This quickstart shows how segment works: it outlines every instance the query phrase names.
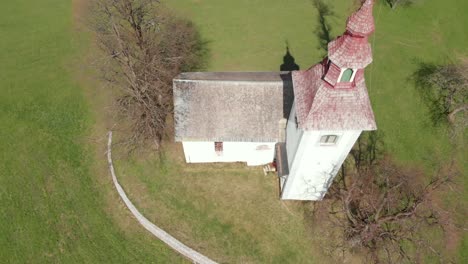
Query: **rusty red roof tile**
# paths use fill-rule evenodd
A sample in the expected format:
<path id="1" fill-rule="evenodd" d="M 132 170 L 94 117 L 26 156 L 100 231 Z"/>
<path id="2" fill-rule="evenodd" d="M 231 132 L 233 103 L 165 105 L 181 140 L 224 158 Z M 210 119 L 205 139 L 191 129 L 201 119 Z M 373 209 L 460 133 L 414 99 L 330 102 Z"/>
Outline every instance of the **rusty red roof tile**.
<path id="1" fill-rule="evenodd" d="M 376 126 L 375 119 L 369 99 L 362 70 L 357 72 L 355 80 L 355 87 L 351 89 L 338 89 L 331 86 L 321 78 L 324 70 L 324 65 L 318 64 L 305 71 L 295 71 L 292 75 L 297 117 L 300 128 L 307 130 L 375 130 Z"/>
<path id="2" fill-rule="evenodd" d="M 371 34 L 375 29 L 374 19 L 372 14 L 373 8 L 373 0 L 367 0 L 362 4 L 361 8 L 354 13 L 348 18 L 346 30 L 353 35 L 360 36 L 367 36 Z"/>
<path id="3" fill-rule="evenodd" d="M 344 35 L 329 43 L 328 48 L 331 62 L 327 63 L 326 60 L 304 71 L 296 71 L 292 73 L 293 86 L 295 99 L 296 111 L 299 127 L 306 130 L 376 130 L 376 125 L 365 82 L 363 69 L 372 62 L 371 47 L 367 40 L 367 35 L 374 31 L 374 21 L 372 15 L 373 0 L 366 0 L 360 9 L 353 14 L 348 20 L 347 31 Z M 340 70 L 346 68 L 358 69 L 352 83 L 338 83 Z"/>
<path id="4" fill-rule="evenodd" d="M 361 69 L 364 68 L 372 62 L 372 56 L 371 47 L 367 40 L 367 37 L 354 37 L 348 34 L 343 34 L 345 35 L 339 37 L 328 44 L 329 55 L 329 59 L 340 67 L 343 68 Z"/>

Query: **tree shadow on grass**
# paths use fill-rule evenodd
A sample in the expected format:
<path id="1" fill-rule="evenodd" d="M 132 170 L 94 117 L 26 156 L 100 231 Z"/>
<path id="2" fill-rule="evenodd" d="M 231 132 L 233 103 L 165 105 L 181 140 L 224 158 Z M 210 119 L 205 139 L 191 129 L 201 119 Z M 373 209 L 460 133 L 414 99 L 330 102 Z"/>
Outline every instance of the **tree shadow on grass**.
<path id="1" fill-rule="evenodd" d="M 468 60 L 462 58 L 460 63 L 449 62 L 448 64 L 442 64 L 438 65 L 433 63 L 417 62 L 418 66 L 417 70 L 410 77 L 415 84 L 416 88 L 429 111 L 429 121 L 433 127 L 449 128 L 449 136 L 451 141 L 456 142 L 458 137 L 464 135 L 468 124 Z"/>
<path id="2" fill-rule="evenodd" d="M 195 33 L 193 49 L 191 55 L 193 57 L 188 60 L 187 64 L 183 65 L 180 72 L 195 71 L 200 71 L 205 70 L 209 66 L 209 62 L 211 58 L 211 51 L 209 47 L 213 42 L 204 38 L 203 38 L 199 32 L 198 28 L 194 25 L 195 29 Z"/>
<path id="3" fill-rule="evenodd" d="M 446 99 L 446 94 L 440 91 L 433 90 L 433 85 L 430 80 L 438 70 L 439 66 L 435 64 L 431 63 L 422 62 L 418 62 L 418 67 L 416 71 L 410 76 L 410 80 L 414 82 L 416 89 L 419 93 L 422 99 L 428 108 L 430 115 L 430 120 L 433 126 L 437 126 L 447 123 L 447 115 L 449 114 L 449 110 L 444 106 L 444 102 Z"/>
<path id="4" fill-rule="evenodd" d="M 405 7 L 409 7 L 413 5 L 415 2 L 415 0 L 383 0 L 384 4 L 385 3 L 393 9 L 396 9 L 397 6 Z"/>
<path id="5" fill-rule="evenodd" d="M 317 27 L 314 31 L 319 40 L 319 44 L 318 49 L 323 51 L 324 53 L 328 53 L 328 43 L 332 40 L 331 33 L 331 26 L 327 21 L 327 17 L 334 16 L 334 13 L 330 7 L 322 0 L 313 0 L 313 4 L 316 9 L 318 13 L 318 21 L 319 23 Z"/>
<path id="6" fill-rule="evenodd" d="M 384 132 L 377 130 L 373 131 L 366 131 L 362 133 L 355 144 L 350 152 L 351 156 L 353 159 L 354 166 L 358 169 L 371 166 L 377 161 L 383 158 L 384 154 L 385 147 L 384 142 Z M 346 173 L 344 171 L 345 165 L 342 165 L 342 173 Z"/>

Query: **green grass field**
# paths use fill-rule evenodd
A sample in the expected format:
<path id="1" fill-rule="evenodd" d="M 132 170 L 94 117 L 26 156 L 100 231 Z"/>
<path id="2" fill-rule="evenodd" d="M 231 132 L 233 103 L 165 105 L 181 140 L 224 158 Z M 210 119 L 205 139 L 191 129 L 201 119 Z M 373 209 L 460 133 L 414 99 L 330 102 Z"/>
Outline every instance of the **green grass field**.
<path id="1" fill-rule="evenodd" d="M 298 258 L 294 261 L 320 262 L 319 253 L 302 251 L 304 240 L 307 245 L 317 245 L 317 241 L 309 238 L 299 226 L 306 223 L 296 219 L 295 231 L 288 233 L 287 223 L 295 218 L 276 201 L 275 184 L 253 170 L 230 172 L 231 167 L 201 166 L 181 168 L 182 161 L 168 162 L 162 170 L 156 157 L 149 157 L 143 161 L 121 162 L 124 183 L 147 214 L 173 232 L 180 232 L 181 239 L 198 248 L 228 262 L 254 261 L 281 262 L 288 251 Z M 432 126 L 427 106 L 411 82 L 411 76 L 421 62 L 445 63 L 456 60 L 457 56 L 468 56 L 468 35 L 465 28 L 468 23 L 468 18 L 462 14 L 468 7 L 467 3 L 455 0 L 443 1 L 420 1 L 410 8 L 400 8 L 393 10 L 380 2 L 375 6 L 376 34 L 370 38 L 373 48 L 374 62 L 366 71 L 367 83 L 379 130 L 384 135 L 385 151 L 402 163 L 424 167 L 430 176 L 440 163 L 448 162 L 454 156 L 463 172 L 467 172 L 464 160 L 467 151 L 463 147 L 456 149 L 449 141 L 446 126 Z M 298 65 L 304 69 L 320 61 L 324 53 L 319 47 L 317 11 L 311 1 L 296 1 L 292 4 L 281 0 L 255 1 L 174 0 L 166 2 L 175 12 L 192 20 L 198 27 L 211 53 L 207 71 L 272 71 L 279 70 L 287 41 Z M 343 32 L 346 18 L 355 8 L 353 1 L 336 0 L 328 2 L 333 14 L 325 18 L 331 27 L 332 39 Z M 467 181 L 462 178 L 463 198 L 447 195 L 447 204 L 461 208 L 460 215 L 456 216 L 461 222 L 466 215 Z M 467 259 L 466 235 L 460 248 L 455 259 Z M 278 219 L 279 226 L 275 232 L 268 232 L 274 224 L 264 221 L 264 217 Z M 303 242 L 289 249 L 280 243 L 285 240 Z M 217 243 L 221 237 L 230 238 L 229 245 Z M 159 216 L 160 211 L 167 212 L 175 217 Z M 293 208 L 292 213 L 302 214 Z M 253 230 L 258 232 L 252 237 Z M 264 211 L 264 207 L 273 209 Z M 232 188 L 234 193 L 227 192 Z"/>
<path id="2" fill-rule="evenodd" d="M 315 32 L 318 25 L 317 12 L 311 0 L 300 0 L 293 3 L 282 0 L 265 1 L 261 0 L 251 1 L 247 0 L 231 1 L 196 0 L 176 0 L 172 1 L 165 1 L 166 5 L 173 8 L 175 12 L 192 20 L 198 27 L 211 52 L 211 56 L 207 70 L 216 71 L 278 71 L 286 51 L 286 42 L 289 43 L 292 55 L 296 58 L 296 62 L 303 70 L 322 59 L 323 51 L 318 49 L 319 43 Z M 344 17 L 352 11 L 352 1 L 339 1 L 342 5 L 333 8 L 334 14 L 329 20 L 333 35 L 342 33 L 345 23 Z"/>
<path id="3" fill-rule="evenodd" d="M 84 39 L 77 38 L 72 30 L 71 1 L 50 0 L 34 1 L 2 1 L 0 7 L 0 158 L 0 263 L 163 263 L 182 262 L 181 258 L 161 243 L 149 236 L 140 228 L 123 230 L 117 222 L 116 216 L 133 221 L 124 208 L 109 209 L 107 200 L 119 199 L 114 194 L 110 184 L 100 184 L 92 169 L 95 151 L 86 140 L 93 118 L 83 95 L 83 90 L 72 79 L 70 61 L 85 44 Z M 120 206 L 117 202 L 111 205 Z"/>
<path id="4" fill-rule="evenodd" d="M 141 262 L 176 263 L 185 261 L 141 228 L 119 201 L 106 170 L 102 147 L 105 130 L 99 123 L 103 118 L 98 105 L 108 100 L 87 94 L 99 93 L 92 83 L 74 82 L 77 59 L 86 48 L 89 40 L 73 29 L 71 3 L 57 0 L 19 1 L 0 3 L 0 155 L 0 262 L 13 263 L 128 263 Z M 319 239 L 311 237 L 300 205 L 278 201 L 276 180 L 272 177 L 264 177 L 258 168 L 245 168 L 240 164 L 183 166 L 180 146 L 169 144 L 164 164 L 154 154 L 134 160 L 121 156 L 116 161 L 117 172 L 130 197 L 150 220 L 165 228 L 173 235 L 216 260 L 231 263 L 324 263 L 324 257 L 318 253 Z M 455 0 L 439 1 L 420 0 L 414 7 L 392 10 L 381 4 L 375 6 L 376 32 L 372 38 L 374 62 L 366 71 L 367 83 L 379 128 L 384 134 L 386 150 L 403 163 L 424 166 L 430 172 L 439 160 L 448 160 L 453 153 L 445 128 L 431 126 L 427 108 L 409 79 L 420 61 L 443 63 L 468 54 L 468 35 L 466 31 L 468 2 Z M 324 53 L 320 48 L 316 30 L 319 25 L 316 11 L 311 1 L 257 0 L 253 1 L 185 0 L 165 1 L 175 12 L 192 20 L 197 26 L 211 53 L 206 71 L 278 71 L 288 43 L 296 62 L 304 69 L 320 60 Z M 334 14 L 327 17 L 333 38 L 343 32 L 346 18 L 354 9 L 352 0 L 328 1 Z M 468 239 L 466 235 L 457 257 L 460 263 L 468 262 Z M 466 150 L 461 148 L 454 153 L 465 173 Z M 467 182 L 465 178 L 463 200 L 467 200 Z"/>
<path id="5" fill-rule="evenodd" d="M 128 162 L 125 155 L 116 155 L 114 160 L 119 177 L 128 194 L 145 216 L 185 243 L 221 263 L 323 263 L 323 257 L 319 254 L 314 241 L 304 222 L 302 210 L 299 203 L 285 203 L 278 200 L 278 181 L 274 175 L 264 176 L 260 167 L 246 168 L 244 164 L 202 164 L 185 166 L 180 146 L 167 145 L 166 157 L 161 160 L 155 155 L 149 155 L 143 160 L 135 160 Z M 119 149 L 117 145 L 114 149 L 118 154 Z"/>

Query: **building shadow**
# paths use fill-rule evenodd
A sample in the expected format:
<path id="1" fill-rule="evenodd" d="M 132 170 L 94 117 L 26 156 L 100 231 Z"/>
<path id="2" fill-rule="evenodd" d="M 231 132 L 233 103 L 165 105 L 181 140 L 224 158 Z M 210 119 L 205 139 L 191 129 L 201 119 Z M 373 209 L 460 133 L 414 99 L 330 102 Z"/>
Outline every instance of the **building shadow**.
<path id="1" fill-rule="evenodd" d="M 300 66 L 295 62 L 295 58 L 291 53 L 288 42 L 286 40 L 286 52 L 283 58 L 283 62 L 280 66 L 280 71 L 281 71 L 280 75 L 283 83 L 283 117 L 288 119 L 294 99 L 293 85 L 291 71 L 295 71 L 300 70 Z"/>
<path id="2" fill-rule="evenodd" d="M 292 56 L 290 52 L 288 43 L 286 41 L 286 53 L 283 57 L 283 62 L 280 66 L 280 71 L 293 71 L 301 69 L 299 65 L 295 63 L 295 58 Z"/>
<path id="3" fill-rule="evenodd" d="M 284 118 L 288 119 L 291 111 L 291 109 L 294 99 L 293 85 L 291 72 L 289 71 L 284 71 L 280 73 L 280 74 L 283 84 L 283 118 Z"/>

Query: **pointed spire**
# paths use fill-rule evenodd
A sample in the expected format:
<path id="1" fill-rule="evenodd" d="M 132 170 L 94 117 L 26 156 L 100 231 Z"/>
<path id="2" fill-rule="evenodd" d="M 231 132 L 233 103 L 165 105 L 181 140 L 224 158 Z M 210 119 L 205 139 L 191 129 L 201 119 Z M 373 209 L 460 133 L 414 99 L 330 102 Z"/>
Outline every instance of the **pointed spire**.
<path id="1" fill-rule="evenodd" d="M 360 8 L 349 17 L 347 22 L 347 26 L 345 34 L 332 41 L 328 45 L 328 54 L 331 61 L 341 68 L 363 69 L 372 62 L 372 58 L 371 47 L 367 40 L 369 35 L 375 30 L 374 19 L 372 14 L 373 4 L 373 0 L 365 0 Z"/>
<path id="2" fill-rule="evenodd" d="M 365 0 L 360 9 L 353 13 L 348 19 L 346 28 L 349 33 L 356 36 L 362 36 L 362 37 L 370 35 L 375 29 L 374 20 L 373 13 L 372 15 L 374 0 Z"/>

